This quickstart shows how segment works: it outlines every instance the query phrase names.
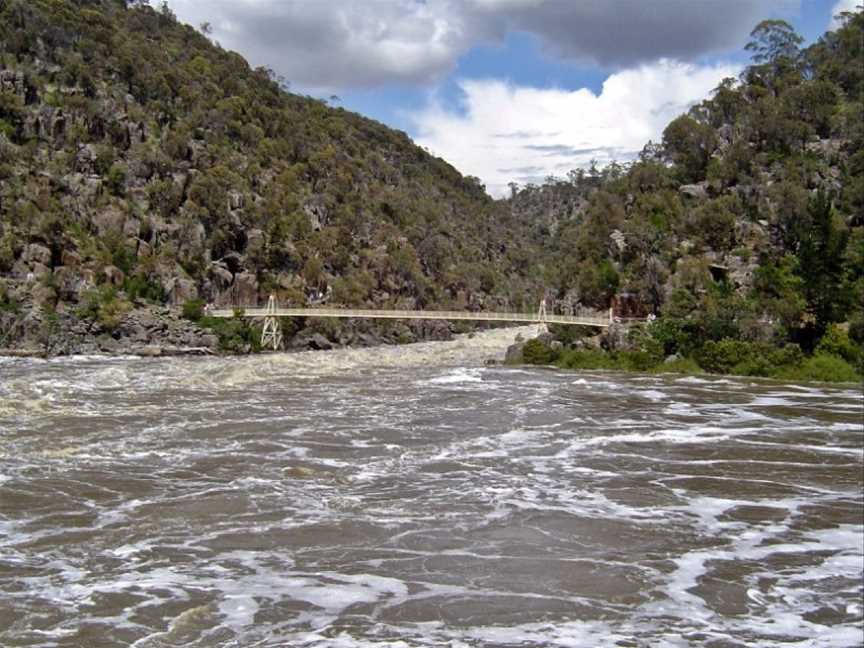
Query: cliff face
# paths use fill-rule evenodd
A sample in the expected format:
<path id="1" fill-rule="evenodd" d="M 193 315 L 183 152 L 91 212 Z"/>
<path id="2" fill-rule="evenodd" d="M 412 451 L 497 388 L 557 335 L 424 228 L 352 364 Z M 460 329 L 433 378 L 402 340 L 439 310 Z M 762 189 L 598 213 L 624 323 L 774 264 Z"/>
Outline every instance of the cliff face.
<path id="1" fill-rule="evenodd" d="M 328 301 L 345 305 L 464 308 L 535 302 L 538 293 L 526 269 L 526 244 L 508 212 L 499 208 L 477 183 L 413 144 L 406 135 L 315 99 L 285 93 L 269 69 L 251 69 L 239 55 L 223 50 L 190 27 L 179 24 L 169 12 L 112 0 L 1 0 L 0 13 L 0 311 L 8 344 L 34 334 L 50 312 L 63 324 L 88 318 L 97 333 L 119 336 L 127 311 L 181 305 L 197 299 L 218 304 L 257 304 L 273 292 L 283 302 Z"/>

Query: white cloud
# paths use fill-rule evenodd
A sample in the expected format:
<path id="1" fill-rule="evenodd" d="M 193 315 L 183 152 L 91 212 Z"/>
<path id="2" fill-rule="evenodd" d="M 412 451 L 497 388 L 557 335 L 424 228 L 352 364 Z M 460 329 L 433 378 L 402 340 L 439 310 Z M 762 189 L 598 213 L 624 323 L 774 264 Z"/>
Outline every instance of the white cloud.
<path id="1" fill-rule="evenodd" d="M 462 80 L 460 85 L 464 95 L 464 112 L 453 112 L 433 101 L 427 108 L 412 116 L 418 133 L 417 142 L 451 162 L 463 173 L 478 176 L 493 195 L 504 195 L 511 180 L 522 184 L 541 181 L 548 175 L 564 176 L 568 170 L 587 165 L 592 158 L 600 162 L 632 159 L 650 139 L 658 141 L 667 123 L 709 94 L 724 77 L 737 76 L 741 68 L 733 65 L 699 66 L 666 60 L 609 75 L 598 95 L 585 88 L 574 91 L 513 86 L 498 80 Z"/>
<path id="2" fill-rule="evenodd" d="M 196 26 L 206 21 L 211 23 L 213 38 L 226 48 L 239 51 L 254 65 L 267 65 L 281 74 L 298 89 L 305 91 L 343 90 L 349 88 L 372 87 L 391 82 L 426 83 L 434 80 L 451 69 L 459 56 L 468 48 L 474 35 L 467 33 L 461 12 L 447 0 L 436 0 L 426 3 L 403 0 L 170 0 L 169 4 L 180 19 Z"/>
<path id="3" fill-rule="evenodd" d="M 830 30 L 834 30 L 840 27 L 842 23 L 835 17 L 842 12 L 854 12 L 858 11 L 858 6 L 862 4 L 862 0 L 838 0 L 833 6 L 831 12 L 831 17 L 828 29 Z"/>
<path id="4" fill-rule="evenodd" d="M 269 65 L 302 91 L 340 90 L 375 87 L 388 83 L 429 84 L 450 72 L 461 55 L 478 44 L 501 41 L 509 30 L 533 33 L 549 55 L 565 60 L 595 63 L 611 68 L 630 67 L 664 57 L 690 61 L 705 54 L 737 48 L 746 42 L 748 32 L 760 19 L 797 8 L 799 0 L 665 0 L 656 3 L 643 0 L 381 0 L 167 0 L 180 18 L 194 25 L 210 21 L 214 38 L 227 48 L 237 50 L 255 65 Z"/>

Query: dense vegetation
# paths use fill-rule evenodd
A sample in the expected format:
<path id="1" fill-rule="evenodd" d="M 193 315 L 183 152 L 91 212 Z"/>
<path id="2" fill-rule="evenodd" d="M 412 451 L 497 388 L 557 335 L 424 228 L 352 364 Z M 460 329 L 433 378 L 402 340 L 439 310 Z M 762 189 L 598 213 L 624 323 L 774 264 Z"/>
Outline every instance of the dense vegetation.
<path id="1" fill-rule="evenodd" d="M 405 134 L 315 99 L 288 93 L 272 70 L 250 68 L 238 54 L 223 50 L 196 29 L 179 23 L 165 4 L 156 9 L 139 0 L 0 0 L 0 301 L 7 310 L 29 305 L 90 318 L 108 332 L 135 302 L 177 305 L 199 298 L 222 304 L 254 304 L 274 292 L 283 303 L 322 300 L 348 305 L 468 308 L 536 302 L 541 288 L 525 270 L 528 254 L 510 212 L 499 208 L 476 179 L 462 177 L 454 168 L 413 144 Z"/>
<path id="2" fill-rule="evenodd" d="M 555 288 L 559 308 L 579 304 L 605 308 L 615 293 L 630 292 L 658 319 L 616 341 L 614 335 L 604 339 L 605 350 L 582 344 L 559 352 L 531 348 L 528 359 L 577 368 L 613 368 L 646 370 L 659 367 L 793 378 L 852 380 L 864 361 L 864 73 L 864 13 L 845 14 L 843 26 L 802 51 L 800 38 L 784 21 L 763 21 L 752 33 L 753 64 L 737 79 L 725 79 L 710 97 L 667 125 L 660 145 L 649 144 L 635 163 L 571 173 L 569 178 L 523 189 L 510 200 L 515 211 L 535 215 L 548 203 L 569 208 L 551 211 L 561 217 L 533 221 L 535 239 L 550 241 L 545 279 Z"/>

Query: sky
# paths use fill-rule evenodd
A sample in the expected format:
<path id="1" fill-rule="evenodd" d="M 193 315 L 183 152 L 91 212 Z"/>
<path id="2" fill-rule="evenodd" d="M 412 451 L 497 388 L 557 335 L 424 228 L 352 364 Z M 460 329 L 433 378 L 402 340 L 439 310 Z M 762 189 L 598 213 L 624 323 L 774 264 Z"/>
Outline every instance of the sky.
<path id="1" fill-rule="evenodd" d="M 633 159 L 649 140 L 658 141 L 667 122 L 708 96 L 723 78 L 738 75 L 749 59 L 743 48 L 753 27 L 762 19 L 777 18 L 790 22 L 809 44 L 836 24 L 833 17 L 842 10 L 852 10 L 863 0 L 166 0 L 179 19 L 196 26 L 209 22 L 212 40 L 245 56 L 253 66 L 269 66 L 289 83 L 291 91 L 320 98 L 407 132 L 418 144 L 451 163 L 464 174 L 479 177 L 493 196 L 507 195 L 509 184 L 540 184 L 549 176 L 564 177 L 571 169 Z"/>

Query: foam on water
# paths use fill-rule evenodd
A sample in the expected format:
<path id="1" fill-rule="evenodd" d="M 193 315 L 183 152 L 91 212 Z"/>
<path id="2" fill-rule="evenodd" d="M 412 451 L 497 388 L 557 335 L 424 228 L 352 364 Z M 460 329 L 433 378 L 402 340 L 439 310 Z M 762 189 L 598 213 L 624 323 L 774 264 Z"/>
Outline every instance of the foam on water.
<path id="1" fill-rule="evenodd" d="M 0 412 L 0 574 L 0 645 L 78 647 L 97 635 L 105 646 L 442 646 L 745 645 L 850 646 L 861 638 L 864 550 L 860 394 L 853 389 L 696 377 L 678 378 L 484 367 L 484 359 L 501 356 L 516 331 L 495 331 L 446 343 L 224 359 L 2 361 Z"/>

